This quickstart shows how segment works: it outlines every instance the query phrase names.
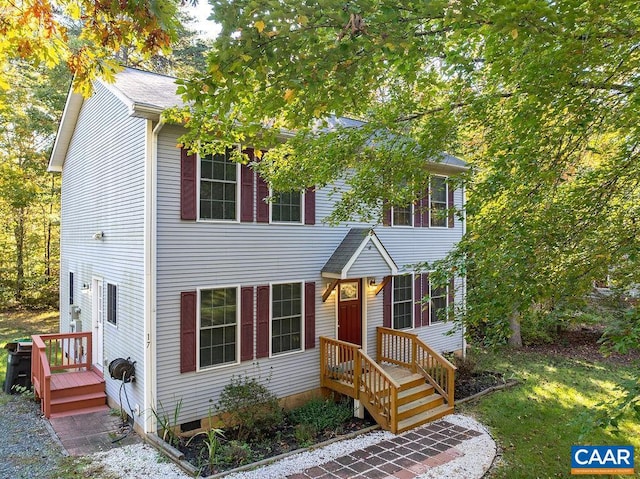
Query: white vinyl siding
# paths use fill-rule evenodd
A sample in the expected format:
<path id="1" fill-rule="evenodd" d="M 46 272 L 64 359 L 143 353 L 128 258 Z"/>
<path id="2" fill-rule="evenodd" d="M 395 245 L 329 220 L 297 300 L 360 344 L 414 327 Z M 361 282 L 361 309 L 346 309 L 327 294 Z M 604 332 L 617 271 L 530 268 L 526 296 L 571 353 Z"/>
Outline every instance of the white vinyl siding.
<path id="1" fill-rule="evenodd" d="M 336 337 L 336 294 L 323 303 L 321 297 L 328 280 L 321 278 L 320 271 L 352 226 L 372 226 L 358 221 L 332 228 L 321 221 L 329 214 L 336 198 L 330 196 L 331 186 L 316 191 L 316 224 L 309 228 L 287 223 L 180 221 L 180 152 L 176 145 L 183 130 L 176 126 L 166 124 L 159 135 L 157 183 L 158 190 L 157 243 L 157 394 L 165 409 L 170 410 L 180 398 L 184 402 L 180 420 L 184 422 L 207 416 L 210 400 L 217 401 L 220 393 L 233 375 L 269 378 L 268 388 L 281 398 L 320 387 L 319 366 L 319 339 L 314 348 L 290 354 L 281 354 L 205 370 L 197 374 L 180 374 L 178 366 L 180 362 L 179 338 L 180 292 L 193 291 L 204 285 L 236 285 L 240 287 L 314 281 L 316 290 L 315 307 L 315 336 Z M 376 234 L 400 269 L 418 262 L 440 260 L 462 236 L 462 222 L 456 222 L 456 228 L 376 228 Z M 451 323 L 441 323 L 430 327 L 418 328 L 414 331 L 438 351 L 451 351 L 462 348 L 462 335 L 441 336 L 451 328 Z M 366 307 L 363 318 L 366 323 L 367 350 L 375 352 L 375 326 L 382 326 L 383 296 L 365 287 Z M 378 265 L 375 275 L 379 281 L 390 272 L 373 246 L 364 250 L 349 272 L 352 277 L 374 276 L 368 266 Z M 461 205 L 462 193 L 456 190 L 456 204 Z M 258 317 L 258 304 L 254 301 L 254 318 Z"/>
<path id="2" fill-rule="evenodd" d="M 128 108 L 103 85 L 97 81 L 92 96 L 84 100 L 62 170 L 61 217 L 60 236 L 61 278 L 66 278 L 73 270 L 75 286 L 74 302 L 80 309 L 79 318 L 76 322 L 76 331 L 92 331 L 93 292 L 89 288 L 93 278 L 103 278 L 105 283 L 117 285 L 116 305 L 117 327 L 104 326 L 104 371 L 113 359 L 130 357 L 136 364 L 136 381 L 126 386 L 131 404 L 144 404 L 145 375 L 144 368 L 146 339 L 144 335 L 144 249 L 145 163 L 147 120 L 130 117 Z M 60 328 L 63 332 L 69 331 L 69 305 L 70 293 L 68 281 L 61 281 Z M 111 400 L 117 403 L 121 382 L 112 379 L 105 372 L 106 390 Z M 106 289 L 99 306 L 101 311 L 108 312 Z M 135 417 L 136 422 L 142 422 L 144 417 Z M 98 235 L 99 231 L 105 234 L 101 239 Z"/>

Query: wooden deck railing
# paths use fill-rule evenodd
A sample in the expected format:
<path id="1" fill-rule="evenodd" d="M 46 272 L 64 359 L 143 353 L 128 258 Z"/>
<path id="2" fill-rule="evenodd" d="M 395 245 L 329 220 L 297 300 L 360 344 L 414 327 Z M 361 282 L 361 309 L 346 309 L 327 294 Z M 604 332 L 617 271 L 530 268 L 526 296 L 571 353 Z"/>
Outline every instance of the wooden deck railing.
<path id="1" fill-rule="evenodd" d="M 321 376 L 321 386 L 327 387 L 340 393 L 361 401 L 378 422 L 389 427 L 396 426 L 397 402 L 399 384 L 355 344 L 320 336 Z"/>
<path id="2" fill-rule="evenodd" d="M 454 406 L 455 373 L 456 367 L 441 355 L 432 349 L 414 334 L 381 327 L 377 327 L 377 362 L 395 364 L 409 369 L 424 376 L 444 398 L 448 405 Z"/>
<path id="3" fill-rule="evenodd" d="M 74 370 L 90 370 L 92 363 L 92 332 L 80 332 L 78 333 L 68 333 L 37 335 L 32 335 L 32 354 L 31 369 L 32 381 L 36 397 L 40 398 L 42 410 L 46 417 L 50 416 L 51 377 L 52 372 Z"/>

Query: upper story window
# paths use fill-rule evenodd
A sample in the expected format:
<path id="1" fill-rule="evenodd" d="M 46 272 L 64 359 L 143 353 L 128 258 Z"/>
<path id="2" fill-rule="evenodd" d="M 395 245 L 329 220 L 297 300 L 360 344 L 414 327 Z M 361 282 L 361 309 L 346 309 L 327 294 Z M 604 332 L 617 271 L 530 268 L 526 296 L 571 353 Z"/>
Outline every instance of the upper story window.
<path id="1" fill-rule="evenodd" d="M 437 227 L 447 227 L 448 223 L 447 211 L 448 197 L 448 186 L 445 177 L 437 176 L 432 176 L 430 180 L 430 226 Z"/>
<path id="2" fill-rule="evenodd" d="M 413 226 L 413 209 L 414 205 L 410 205 L 406 207 L 392 207 L 392 226 Z"/>
<path id="3" fill-rule="evenodd" d="M 414 305 L 413 298 L 413 276 L 409 274 L 393 277 L 393 329 L 407 329 L 413 327 L 413 309 Z"/>
<path id="4" fill-rule="evenodd" d="M 302 283 L 288 283 L 286 284 L 276 284 L 272 286 L 271 313 L 271 351 L 273 355 L 286 352 L 294 351 L 298 351 L 302 349 Z"/>
<path id="5" fill-rule="evenodd" d="M 303 196 L 300 192 L 292 191 L 293 192 L 273 193 L 273 199 L 271 203 L 271 222 L 297 223 L 302 223 L 302 214 Z"/>
<path id="6" fill-rule="evenodd" d="M 200 368 L 237 362 L 238 326 L 237 328 L 238 318 L 237 289 L 234 287 L 202 290 L 200 294 L 199 363 Z"/>
<path id="7" fill-rule="evenodd" d="M 238 179 L 239 164 L 230 159 L 229 151 L 223 154 L 208 155 L 200 158 L 200 219 L 213 220 L 224 220 L 233 221 L 237 220 L 238 200 Z"/>
<path id="8" fill-rule="evenodd" d="M 445 321 L 447 317 L 448 297 L 448 286 L 441 286 L 437 287 L 430 283 L 430 315 L 431 313 L 430 322 L 435 323 Z"/>

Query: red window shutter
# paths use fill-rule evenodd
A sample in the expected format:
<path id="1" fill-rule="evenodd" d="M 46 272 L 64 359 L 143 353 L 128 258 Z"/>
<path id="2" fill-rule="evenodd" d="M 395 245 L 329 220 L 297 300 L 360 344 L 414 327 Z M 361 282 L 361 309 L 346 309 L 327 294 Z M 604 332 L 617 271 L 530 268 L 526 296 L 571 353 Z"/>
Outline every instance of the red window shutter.
<path id="1" fill-rule="evenodd" d="M 419 276 L 421 276 L 421 296 L 424 297 L 428 296 L 430 292 L 429 285 L 429 273 L 423 273 Z M 428 326 L 430 323 L 430 310 L 431 302 L 429 301 L 425 306 L 422 312 L 421 317 L 421 326 Z"/>
<path id="2" fill-rule="evenodd" d="M 256 342 L 256 358 L 268 357 L 269 353 L 269 310 L 270 290 L 269 286 L 257 286 L 257 319 Z"/>
<path id="3" fill-rule="evenodd" d="M 264 179 L 257 173 L 257 182 L 256 209 L 256 221 L 262 223 L 269 223 L 269 204 L 266 199 L 269 197 L 269 189 L 268 185 Z"/>
<path id="4" fill-rule="evenodd" d="M 429 200 L 430 192 L 428 186 L 425 191 L 424 197 L 422 199 L 422 206 L 421 215 L 422 213 L 421 223 L 422 227 L 430 227 L 430 198 Z"/>
<path id="5" fill-rule="evenodd" d="M 392 209 L 388 202 L 384 202 L 383 207 L 383 213 L 382 222 L 383 226 L 391 226 Z"/>
<path id="6" fill-rule="evenodd" d="M 419 328 L 422 324 L 422 304 L 421 300 L 422 298 L 421 294 L 422 290 L 422 275 L 418 274 L 415 274 L 414 283 L 414 326 Z"/>
<path id="7" fill-rule="evenodd" d="M 305 349 L 311 349 L 315 348 L 315 302 L 316 298 L 315 291 L 315 282 L 307 282 L 305 285 Z"/>
<path id="8" fill-rule="evenodd" d="M 254 287 L 241 287 L 241 361 L 253 360 L 254 346 Z"/>
<path id="9" fill-rule="evenodd" d="M 448 225 L 449 228 L 454 228 L 455 224 L 454 223 L 454 191 L 450 184 L 448 184 Z"/>
<path id="10" fill-rule="evenodd" d="M 414 203 L 414 222 L 413 226 L 416 227 L 421 227 L 422 225 L 422 216 L 423 200 L 421 199 Z"/>
<path id="11" fill-rule="evenodd" d="M 392 295 L 393 283 L 393 279 L 391 276 L 383 288 L 383 326 L 391 329 L 392 321 Z"/>
<path id="12" fill-rule="evenodd" d="M 197 291 L 181 292 L 180 330 L 180 373 L 192 372 L 196 370 L 196 322 L 197 300 Z"/>
<path id="13" fill-rule="evenodd" d="M 449 293 L 447 298 L 447 302 L 450 308 L 454 307 L 453 306 L 453 302 L 455 301 L 455 297 L 456 291 L 455 293 L 456 287 L 455 278 L 451 278 L 449 281 Z"/>
<path id="14" fill-rule="evenodd" d="M 241 164 L 241 189 L 240 193 L 241 199 L 241 211 L 240 216 L 241 222 L 253 222 L 254 216 L 254 196 L 255 174 L 253 170 L 247 165 Z M 245 149 L 243 152 L 248 155 L 249 159 L 253 161 L 253 149 Z"/>
<path id="15" fill-rule="evenodd" d="M 197 154 L 189 154 L 187 149 L 181 147 L 181 219 L 186 220 L 195 220 L 197 216 Z"/>
<path id="16" fill-rule="evenodd" d="M 306 225 L 315 225 L 315 201 L 316 193 L 314 188 L 307 188 L 305 192 L 304 203 L 305 213 L 305 219 L 304 221 Z"/>

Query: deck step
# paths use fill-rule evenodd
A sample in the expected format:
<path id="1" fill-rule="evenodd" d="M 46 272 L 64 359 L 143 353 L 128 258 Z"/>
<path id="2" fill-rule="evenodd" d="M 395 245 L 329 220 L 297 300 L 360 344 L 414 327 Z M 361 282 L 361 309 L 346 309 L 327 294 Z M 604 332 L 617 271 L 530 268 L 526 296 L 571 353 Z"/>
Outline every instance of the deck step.
<path id="1" fill-rule="evenodd" d="M 103 404 L 105 405 L 89 407 L 75 410 L 52 413 L 51 412 L 50 419 L 60 418 L 63 417 L 74 416 L 91 413 L 98 412 L 105 412 L 110 410 L 109 405 Z"/>
<path id="2" fill-rule="evenodd" d="M 82 394 L 86 394 L 104 392 L 105 388 L 105 380 L 101 375 L 93 371 L 80 371 L 82 372 L 63 373 L 53 374 L 51 377 L 51 397 L 57 399 Z"/>
<path id="3" fill-rule="evenodd" d="M 415 386 L 411 388 L 402 390 L 398 393 L 397 404 L 400 406 L 411 402 L 421 398 L 426 397 L 434 393 L 435 390 L 433 386 L 429 384 L 423 382 L 422 384 Z"/>
<path id="4" fill-rule="evenodd" d="M 398 420 L 400 421 L 420 414 L 431 409 L 434 409 L 444 404 L 444 400 L 440 394 L 434 393 L 405 404 L 398 407 Z"/>
<path id="5" fill-rule="evenodd" d="M 403 420 L 399 421 L 398 426 L 397 433 L 401 433 L 427 423 L 438 419 L 454 412 L 454 408 L 448 405 L 444 404 L 433 409 L 428 410 L 416 415 Z"/>
<path id="6" fill-rule="evenodd" d="M 67 411 L 77 411 L 83 409 L 102 406 L 106 405 L 106 395 L 104 391 L 102 392 L 97 392 L 85 394 L 77 394 L 72 396 L 68 396 L 60 398 L 51 398 L 51 413 L 59 413 Z"/>

